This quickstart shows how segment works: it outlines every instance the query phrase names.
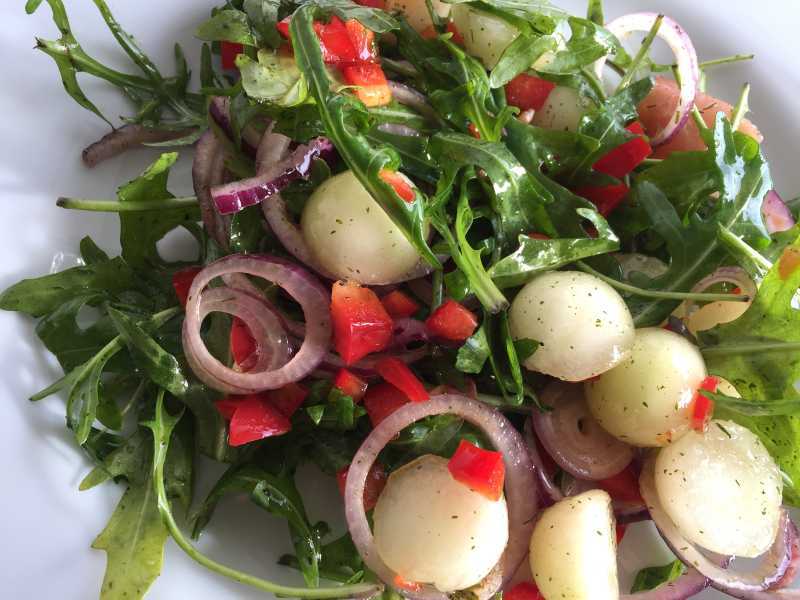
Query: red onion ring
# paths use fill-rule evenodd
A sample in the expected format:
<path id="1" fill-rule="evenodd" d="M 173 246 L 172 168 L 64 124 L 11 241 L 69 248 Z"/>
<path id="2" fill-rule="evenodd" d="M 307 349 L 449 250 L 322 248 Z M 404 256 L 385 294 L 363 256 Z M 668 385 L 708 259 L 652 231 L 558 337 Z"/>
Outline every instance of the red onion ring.
<path id="1" fill-rule="evenodd" d="M 527 419 L 524 426 L 524 437 L 528 450 L 529 457 L 534 467 L 541 487 L 539 488 L 546 494 L 547 498 L 542 498 L 543 501 L 548 499 L 553 503 L 561 501 L 565 496 L 562 491 L 549 476 L 539 453 L 534 435 L 532 421 L 531 419 Z"/>
<path id="2" fill-rule="evenodd" d="M 133 148 L 143 144 L 165 142 L 185 137 L 190 134 L 192 130 L 186 129 L 176 130 L 152 128 L 137 124 L 127 124 L 119 128 L 113 130 L 85 148 L 82 152 L 82 159 L 86 167 L 92 168 L 104 161 L 117 156 Z"/>
<path id="3" fill-rule="evenodd" d="M 521 436 L 502 414 L 479 402 L 457 394 L 433 395 L 428 402 L 407 404 L 382 421 L 365 440 L 354 457 L 348 472 L 345 490 L 345 509 L 348 526 L 354 543 L 366 565 L 387 585 L 394 585 L 395 575 L 378 555 L 364 507 L 363 498 L 366 478 L 380 451 L 404 428 L 423 418 L 443 414 L 453 414 L 481 428 L 497 451 L 503 453 L 506 469 L 505 488 L 509 519 L 509 541 L 503 554 L 496 567 L 479 586 L 478 596 L 480 600 L 487 600 L 509 582 L 526 555 L 537 509 L 537 486 L 534 471 Z M 446 600 L 449 596 L 426 585 L 421 592 L 400 591 L 403 595 L 414 600 Z"/>
<path id="4" fill-rule="evenodd" d="M 711 586 L 722 592 L 743 600 L 793 600 L 800 599 L 800 590 L 783 590 L 767 591 L 774 585 L 782 582 L 792 563 L 792 550 L 797 542 L 797 532 L 786 511 L 782 510 L 779 532 L 773 545 L 763 558 L 761 567 L 749 573 L 731 572 L 716 564 L 702 553 L 696 545 L 688 541 L 680 532 L 677 527 L 664 511 L 656 490 L 654 478 L 654 460 L 650 459 L 645 465 L 640 478 L 640 490 L 653 520 L 663 539 L 677 557 L 687 566 L 695 569 L 708 579 Z"/>
<path id="5" fill-rule="evenodd" d="M 771 234 L 788 230 L 792 228 L 795 224 L 795 220 L 791 212 L 780 196 L 775 190 L 770 190 L 765 197 L 762 206 L 762 212 L 768 232 Z"/>
<path id="6" fill-rule="evenodd" d="M 232 140 L 234 139 L 234 132 L 230 116 L 230 98 L 225 96 L 215 96 L 211 98 L 209 105 L 209 114 L 218 127 Z M 246 128 L 242 133 L 242 141 L 241 148 L 250 158 L 255 158 L 258 140 L 254 140 L 254 136 L 251 128 Z"/>
<path id="7" fill-rule="evenodd" d="M 301 380 L 315 370 L 327 353 L 330 343 L 332 332 L 330 317 L 330 292 L 315 279 L 308 271 L 283 259 L 265 255 L 232 255 L 223 258 L 205 267 L 196 277 L 189 292 L 183 329 L 183 346 L 190 365 L 198 377 L 213 389 L 229 393 L 244 394 L 279 388 L 289 383 Z M 277 368 L 259 371 L 238 372 L 224 365 L 211 355 L 199 334 L 204 314 L 203 301 L 211 291 L 203 291 L 212 280 L 234 273 L 247 274 L 265 279 L 283 288 L 301 305 L 306 321 L 306 336 L 297 353 L 287 362 Z M 272 335 L 279 336 L 284 329 L 275 318 L 270 326 L 264 325 L 264 329 L 272 327 Z M 270 310 L 263 310 L 264 314 L 271 314 Z"/>
<path id="8" fill-rule="evenodd" d="M 197 144 L 193 161 L 192 170 L 193 185 L 200 209 L 203 222 L 209 234 L 223 249 L 229 249 L 230 225 L 230 218 L 219 214 L 216 209 L 210 195 L 211 187 L 222 182 L 224 178 L 225 166 L 225 155 L 223 145 L 211 131 L 207 131 L 202 135 Z"/>
<path id="9" fill-rule="evenodd" d="M 691 293 L 702 293 L 712 286 L 721 283 L 725 283 L 732 284 L 739 288 L 743 294 L 750 298 L 750 303 L 755 298 L 757 291 L 757 287 L 755 283 L 745 270 L 740 267 L 730 266 L 723 266 L 701 280 L 691 289 Z M 684 320 L 691 315 L 695 309 L 696 301 L 686 301 L 684 307 Z"/>
<path id="10" fill-rule="evenodd" d="M 589 411 L 584 398 L 581 386 L 558 382 L 554 382 L 547 386 L 541 394 L 540 399 L 542 403 L 553 408 L 550 412 L 534 410 L 532 420 L 538 438 L 552 458 L 563 470 L 577 478 L 584 480 L 599 480 L 608 478 L 618 474 L 633 460 L 634 454 L 632 447 L 618 440 L 602 429 Z"/>
<path id="11" fill-rule="evenodd" d="M 652 137 L 650 141 L 653 146 L 663 145 L 668 142 L 683 129 L 689 119 L 698 91 L 698 83 L 700 79 L 700 71 L 696 51 L 690 38 L 684 29 L 675 21 L 669 17 L 664 16 L 657 35 L 668 44 L 676 59 L 678 76 L 680 80 L 680 95 L 676 112 L 662 131 Z M 606 28 L 621 40 L 634 32 L 649 32 L 660 15 L 650 12 L 640 12 L 622 16 L 606 24 Z M 602 80 L 602 71 L 607 59 L 603 58 L 596 63 L 595 68 L 598 78 Z"/>

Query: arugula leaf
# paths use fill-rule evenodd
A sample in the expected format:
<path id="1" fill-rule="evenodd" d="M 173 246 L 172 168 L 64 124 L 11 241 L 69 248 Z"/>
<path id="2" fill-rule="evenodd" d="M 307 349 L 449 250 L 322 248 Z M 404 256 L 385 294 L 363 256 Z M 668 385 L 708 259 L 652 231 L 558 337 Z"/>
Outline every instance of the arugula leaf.
<path id="1" fill-rule="evenodd" d="M 173 208 L 154 211 L 123 211 L 119 213 L 120 223 L 120 241 L 122 249 L 122 256 L 130 266 L 147 270 L 163 267 L 165 263 L 159 254 L 156 245 L 168 232 L 179 226 L 188 226 L 200 220 L 199 208 L 195 206 L 186 208 Z M 164 153 L 137 178 L 119 188 L 117 195 L 120 202 L 151 202 L 174 197 L 166 188 L 170 170 L 178 157 L 178 153 Z"/>
<path id="2" fill-rule="evenodd" d="M 488 358 L 490 357 L 491 351 L 486 333 L 486 328 L 487 324 L 485 320 L 472 336 L 465 341 L 458 351 L 455 365 L 458 370 L 463 372 L 476 374 L 481 372 Z"/>
<path id="3" fill-rule="evenodd" d="M 366 112 L 362 104 L 351 97 L 338 94 L 332 94 L 330 90 L 330 77 L 323 61 L 317 36 L 312 26 L 317 9 L 313 3 L 307 3 L 297 10 L 290 23 L 290 31 L 298 67 L 308 81 L 310 91 L 318 106 L 320 116 L 329 137 L 346 163 L 369 192 L 425 260 L 435 267 L 440 267 L 439 261 L 428 246 L 425 233 L 424 210 L 421 192 L 417 191 L 416 201 L 409 203 L 400 198 L 391 186 L 379 176 L 382 169 L 396 171 L 401 161 L 396 153 L 387 147 L 373 148 L 361 132 L 356 117 Z M 383 12 L 348 4 L 347 5 L 378 13 Z"/>
<path id="4" fill-rule="evenodd" d="M 281 6 L 280 0 L 244 0 L 243 5 L 243 9 L 247 15 L 253 33 L 255 33 L 259 46 L 267 45 L 273 48 L 278 48 L 283 40 L 277 30 L 276 25 L 279 20 L 279 10 Z"/>
<path id="5" fill-rule="evenodd" d="M 240 70 L 243 89 L 249 97 L 258 100 L 270 102 L 286 107 L 292 107 L 302 104 L 307 101 L 308 91 L 305 79 L 297 68 L 294 59 L 268 50 L 259 50 L 255 61 L 243 54 L 239 54 L 236 59 L 236 66 Z"/>
<path id="6" fill-rule="evenodd" d="M 224 41 L 243 44 L 249 46 L 256 46 L 255 41 L 251 31 L 247 15 L 242 11 L 234 9 L 226 9 L 219 11 L 197 28 L 195 36 L 204 41 Z"/>
<path id="7" fill-rule="evenodd" d="M 302 7 L 308 6 L 320 11 L 325 15 L 334 14 L 344 20 L 355 19 L 367 28 L 378 34 L 394 30 L 399 27 L 398 21 L 386 11 L 368 6 L 363 6 L 349 0 L 301 0 L 297 3 Z"/>
<path id="8" fill-rule="evenodd" d="M 253 502 L 269 512 L 287 520 L 293 543 L 307 585 L 314 587 L 319 586 L 319 559 L 321 550 L 319 538 L 309 522 L 300 496 L 291 478 L 284 476 L 276 476 L 256 466 L 232 466 L 219 479 L 193 517 L 193 537 L 197 538 L 209 522 L 218 503 L 223 497 L 233 493 L 248 494 Z"/>
<path id="9" fill-rule="evenodd" d="M 364 575 L 364 567 L 363 562 L 348 532 L 340 537 L 321 546 L 321 559 L 319 564 L 320 576 L 325 579 L 347 583 L 353 583 L 361 581 Z M 300 569 L 300 564 L 296 557 L 291 555 L 284 555 L 279 560 L 279 564 Z"/>
<path id="10" fill-rule="evenodd" d="M 595 211 L 581 208 L 576 210 L 580 216 L 592 222 L 598 232 L 597 238 L 578 238 L 574 239 L 564 238 L 543 240 L 524 235 L 519 236 L 520 247 L 516 251 L 500 260 L 491 267 L 489 274 L 497 285 L 501 288 L 523 285 L 535 275 L 543 271 L 555 269 L 578 260 L 619 250 L 619 240 L 602 217 Z"/>
<path id="11" fill-rule="evenodd" d="M 167 352 L 130 317 L 112 307 L 108 307 L 108 314 L 122 339 L 125 343 L 138 367 L 143 370 L 152 381 L 175 396 L 179 397 L 184 395 L 188 389 L 189 385 L 180 365 L 175 357 Z"/>
<path id="12" fill-rule="evenodd" d="M 600 58 L 615 53 L 619 47 L 619 43 L 609 31 L 587 19 L 576 17 L 569 17 L 568 21 L 571 33 L 564 49 L 557 51 L 552 59 L 537 67 L 540 72 L 560 75 L 576 73 L 582 68 L 590 65 Z"/>
<path id="13" fill-rule="evenodd" d="M 535 62 L 546 53 L 554 51 L 558 47 L 557 39 L 553 36 L 539 36 L 532 34 L 520 34 L 504 51 L 497 63 L 491 71 L 489 81 L 491 88 L 500 88 L 520 74 L 530 69 Z"/>
<path id="14" fill-rule="evenodd" d="M 787 407 L 800 404 L 800 392 L 796 384 L 800 379 L 800 313 L 796 310 L 797 294 L 800 282 L 800 238 L 788 247 L 764 279 L 750 308 L 737 320 L 702 334 L 702 350 L 710 373 L 723 377 L 733 385 L 745 400 L 752 403 L 754 412 L 790 412 Z M 795 449 L 800 441 L 800 417 L 792 415 L 750 416 L 744 414 L 743 406 L 726 406 L 728 402 L 721 402 L 719 412 L 749 428 L 760 437 L 779 465 L 795 484 L 785 487 L 786 499 L 796 505 L 800 500 L 800 459 Z"/>
<path id="15" fill-rule="evenodd" d="M 589 0 L 587 8 L 587 19 L 600 26 L 604 25 L 605 21 L 603 4 L 603 0 Z"/>
<path id="16" fill-rule="evenodd" d="M 678 559 L 672 562 L 662 566 L 644 568 L 637 573 L 632 586 L 631 593 L 650 590 L 654 589 L 660 586 L 674 581 L 683 574 L 685 567 Z"/>
<path id="17" fill-rule="evenodd" d="M 110 258 L 107 253 L 100 248 L 89 236 L 86 236 L 81 239 L 79 246 L 81 257 L 86 265 L 91 266 L 108 262 Z"/>

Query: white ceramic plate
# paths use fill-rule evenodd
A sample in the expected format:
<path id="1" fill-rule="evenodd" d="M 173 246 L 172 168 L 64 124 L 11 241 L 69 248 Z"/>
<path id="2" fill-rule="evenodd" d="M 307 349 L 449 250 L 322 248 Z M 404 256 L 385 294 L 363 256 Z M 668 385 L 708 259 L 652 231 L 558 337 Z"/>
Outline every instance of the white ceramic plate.
<path id="1" fill-rule="evenodd" d="M 73 265 L 79 239 L 88 234 L 110 253 L 118 250 L 116 218 L 110 215 L 65 212 L 54 206 L 56 196 L 112 197 L 116 186 L 136 175 L 152 158 L 154 151 L 135 151 L 89 172 L 80 164 L 80 149 L 106 132 L 106 125 L 66 97 L 51 59 L 32 50 L 35 35 L 52 39 L 58 36 L 45 5 L 31 18 L 24 13 L 22 0 L 4 0 L 0 6 L 0 50 L 3 90 L 0 94 L 0 204 L 4 215 L 0 229 L 0 284 L 3 288 L 20 279 Z M 64 427 L 63 402 L 53 397 L 33 406 L 25 399 L 61 375 L 34 337 L 32 321 L 13 314 L 0 313 L 0 455 L 4 464 L 0 511 L 0 587 L 3 598 L 81 600 L 97 597 L 106 556 L 88 547 L 111 513 L 121 491 L 110 484 L 81 494 L 76 487 L 90 466 L 73 445 Z M 795 96 L 800 80 L 796 59 L 800 52 L 796 23 L 800 22 L 800 3 L 784 0 L 760 3 L 743 0 L 701 3 L 694 0 L 606 0 L 609 18 L 636 10 L 665 11 L 688 29 L 702 58 L 710 59 L 742 52 L 756 52 L 756 62 L 713 70 L 709 90 L 734 102 L 743 81 L 752 82 L 752 117 L 765 135 L 777 190 L 789 198 L 800 193 L 800 175 L 793 146 L 800 137 L 800 117 Z M 297 575 L 274 565 L 278 556 L 290 548 L 284 525 L 245 502 L 228 501 L 222 506 L 200 546 L 215 558 L 260 575 L 298 583 Z M 173 43 L 179 40 L 190 57 L 196 57 L 199 45 L 192 37 L 193 28 L 207 16 L 212 1 L 188 0 L 109 1 L 120 23 L 139 40 L 165 72 L 171 71 Z M 264 598 L 258 593 L 211 574 L 194 564 L 172 542 L 168 543 L 163 573 L 147 597 L 157 600 L 180 598 Z M 66 0 L 76 35 L 87 49 L 118 68 L 129 68 L 89 0 Z M 311 517 L 341 524 L 340 507 L 332 481 L 303 473 L 305 496 Z M 623 567 L 629 571 L 668 560 L 667 555 L 647 540 L 646 532 L 633 530 L 622 545 Z M 111 117 L 126 112 L 115 92 L 89 81 L 85 90 Z M 183 160 L 174 170 L 172 185 L 176 193 L 190 192 L 189 161 Z M 562 6 L 582 12 L 583 2 L 564 1 Z M 204 492 L 208 482 L 202 482 L 197 497 Z"/>

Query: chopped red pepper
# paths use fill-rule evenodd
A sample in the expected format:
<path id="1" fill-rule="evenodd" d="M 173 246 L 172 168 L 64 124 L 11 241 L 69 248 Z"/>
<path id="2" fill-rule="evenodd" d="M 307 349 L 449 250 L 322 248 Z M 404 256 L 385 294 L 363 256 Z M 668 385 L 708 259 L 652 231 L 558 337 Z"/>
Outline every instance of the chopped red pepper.
<path id="1" fill-rule="evenodd" d="M 363 63 L 343 65 L 341 71 L 346 83 L 355 87 L 353 91 L 361 102 L 368 107 L 384 106 L 392 101 L 392 94 L 385 74 L 379 64 L 363 62 Z"/>
<path id="2" fill-rule="evenodd" d="M 185 308 L 188 299 L 189 291 L 194 280 L 197 275 L 202 269 L 202 267 L 196 266 L 185 268 L 173 274 L 172 281 L 173 288 L 181 306 Z"/>
<path id="3" fill-rule="evenodd" d="M 404 362 L 394 357 L 386 357 L 377 362 L 376 370 L 383 379 L 401 391 L 413 402 L 421 402 L 429 400 L 430 396 L 422 383 Z"/>
<path id="4" fill-rule="evenodd" d="M 449 21 L 446 26 L 446 32 L 452 34 L 451 41 L 457 45 L 464 46 L 464 39 L 460 32 L 452 21 Z M 436 39 L 439 35 L 439 31 L 432 25 L 421 32 L 421 36 L 425 39 Z"/>
<path id="5" fill-rule="evenodd" d="M 289 383 L 283 387 L 275 390 L 271 390 L 265 393 L 266 397 L 273 406 L 282 414 L 287 418 L 291 418 L 308 396 L 309 392 L 305 387 L 297 383 Z"/>
<path id="6" fill-rule="evenodd" d="M 397 172 L 386 169 L 381 169 L 379 175 L 383 181 L 392 186 L 397 195 L 406 202 L 410 203 L 414 202 L 416 195 L 413 188 L 404 177 Z"/>
<path id="7" fill-rule="evenodd" d="M 523 582 L 516 585 L 508 591 L 503 593 L 503 600 L 545 600 L 535 584 L 531 582 Z"/>
<path id="8" fill-rule="evenodd" d="M 543 106 L 550 94 L 556 87 L 555 83 L 525 73 L 521 73 L 505 85 L 505 90 L 508 104 L 519 108 L 524 111 L 529 110 L 539 111 Z"/>
<path id="9" fill-rule="evenodd" d="M 242 372 L 246 372 L 254 367 L 258 359 L 257 352 L 257 344 L 245 322 L 237 317 L 233 317 L 231 325 L 230 338 L 229 342 L 230 346 L 231 354 L 235 363 Z"/>
<path id="10" fill-rule="evenodd" d="M 240 400 L 235 397 L 227 396 L 222 399 L 214 402 L 215 406 L 219 412 L 226 421 L 230 421 L 234 414 L 240 403 Z"/>
<path id="11" fill-rule="evenodd" d="M 692 404 L 691 426 L 695 431 L 704 432 L 713 413 L 714 409 L 714 401 L 701 394 L 700 390 L 715 392 L 719 383 L 719 379 L 713 376 L 709 376 L 702 381 L 697 392 L 695 393 Z"/>
<path id="12" fill-rule="evenodd" d="M 478 323 L 476 316 L 469 310 L 454 300 L 447 300 L 430 315 L 426 321 L 426 326 L 429 332 L 435 337 L 454 342 L 464 341 L 472 335 L 477 327 Z"/>
<path id="13" fill-rule="evenodd" d="M 355 20 L 350 20 L 346 23 L 336 16 L 332 16 L 328 23 L 315 21 L 313 26 L 319 40 L 324 62 L 328 64 L 353 64 L 365 61 L 374 61 L 378 58 L 374 40 L 374 33 Z M 292 17 L 287 17 L 275 25 L 279 32 L 285 39 L 290 39 L 289 25 Z"/>
<path id="14" fill-rule="evenodd" d="M 392 338 L 393 323 L 376 294 L 371 290 L 354 283 L 339 281 L 333 284 L 332 292 L 331 311 L 334 333 L 334 346 L 347 365 L 353 364 L 368 354 L 384 350 Z"/>
<path id="15" fill-rule="evenodd" d="M 289 29 L 291 18 L 289 15 L 282 20 L 276 23 L 276 28 L 282 37 L 286 39 L 290 39 L 290 33 Z"/>
<path id="16" fill-rule="evenodd" d="M 356 19 L 350 19 L 345 22 L 345 25 L 350 41 L 354 48 L 357 60 L 365 62 L 374 62 L 377 58 L 377 52 L 375 42 L 375 35 L 373 31 L 367 28 Z"/>
<path id="17" fill-rule="evenodd" d="M 243 53 L 244 49 L 243 44 L 234 42 L 222 41 L 220 44 L 220 52 L 222 68 L 227 70 L 231 70 L 236 68 L 235 60 L 238 55 Z"/>
<path id="18" fill-rule="evenodd" d="M 355 0 L 355 3 L 364 6 L 372 8 L 376 8 L 382 10 L 386 10 L 386 4 L 385 0 Z"/>
<path id="19" fill-rule="evenodd" d="M 381 298 L 381 301 L 388 314 L 394 319 L 411 317 L 419 311 L 420 305 L 406 294 L 398 290 L 394 290 Z"/>
<path id="20" fill-rule="evenodd" d="M 604 216 L 608 216 L 623 200 L 629 192 L 628 186 L 624 184 L 619 184 L 600 187 L 596 186 L 585 186 L 575 190 L 576 194 L 585 198 L 592 202 L 596 207 L 599 213 Z"/>
<path id="21" fill-rule="evenodd" d="M 289 420 L 276 408 L 260 395 L 254 394 L 241 397 L 239 405 L 232 416 L 229 427 L 229 445 L 236 447 L 258 440 L 287 433 L 292 428 Z"/>
<path id="22" fill-rule="evenodd" d="M 411 581 L 406 580 L 400 574 L 396 574 L 394 578 L 393 585 L 396 589 L 398 589 L 410 592 L 419 592 L 422 588 L 421 584 Z"/>
<path id="23" fill-rule="evenodd" d="M 499 452 L 484 450 L 466 440 L 461 441 L 455 453 L 448 463 L 448 468 L 453 478 L 491 500 L 496 501 L 502 497 L 505 473 L 505 467 L 502 454 Z"/>
<path id="24" fill-rule="evenodd" d="M 369 470 L 365 484 L 364 495 L 364 508 L 368 511 L 374 508 L 377 503 L 378 499 L 386 484 L 387 474 L 381 465 L 376 461 Z M 347 475 L 349 470 L 349 466 L 337 472 L 336 477 L 340 492 L 344 497 Z"/>
<path id="25" fill-rule="evenodd" d="M 364 396 L 368 387 L 368 383 L 348 370 L 343 368 L 338 371 L 334 380 L 333 385 L 346 395 L 351 397 L 354 402 L 359 402 Z"/>
<path id="26" fill-rule="evenodd" d="M 625 129 L 638 136 L 637 137 L 612 150 L 595 163 L 593 167 L 596 171 L 610 175 L 618 179 L 622 179 L 631 172 L 648 157 L 652 154 L 652 149 L 644 137 L 644 129 L 640 123 L 634 122 Z"/>
<path id="27" fill-rule="evenodd" d="M 604 490 L 615 500 L 626 503 L 635 504 L 644 504 L 639 489 L 638 475 L 634 472 L 632 465 L 631 464 L 618 474 L 612 477 L 598 481 L 598 487 Z"/>
<path id="28" fill-rule="evenodd" d="M 409 400 L 405 393 L 388 383 L 382 383 L 370 386 L 364 398 L 364 406 L 367 412 L 373 427 L 375 427 L 398 409 L 408 403 Z"/>

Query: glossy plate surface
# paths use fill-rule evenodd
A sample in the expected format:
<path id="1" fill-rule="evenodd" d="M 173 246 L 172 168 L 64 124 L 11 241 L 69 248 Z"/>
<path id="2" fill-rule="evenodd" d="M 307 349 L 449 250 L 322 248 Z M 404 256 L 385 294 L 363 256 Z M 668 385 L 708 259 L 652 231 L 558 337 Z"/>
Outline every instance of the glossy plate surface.
<path id="1" fill-rule="evenodd" d="M 45 5 L 33 16 L 25 16 L 22 0 L 4 0 L 0 5 L 0 55 L 4 64 L 0 102 L 0 204 L 4 212 L 0 230 L 0 286 L 4 288 L 22 278 L 74 265 L 79 239 L 88 234 L 110 253 L 118 251 L 116 220 L 114 216 L 63 211 L 53 205 L 57 196 L 112 197 L 116 186 L 139 173 L 156 153 L 150 150 L 136 151 L 89 171 L 80 164 L 80 149 L 107 132 L 107 126 L 66 97 L 51 59 L 32 50 L 35 35 L 51 39 L 58 36 Z M 74 448 L 65 429 L 62 399 L 52 397 L 33 407 L 26 399 L 62 374 L 33 336 L 33 322 L 14 314 L 0 313 L 0 454 L 2 461 L 0 584 L 4 598 L 80 600 L 97 597 L 106 556 L 89 545 L 110 516 L 121 490 L 110 484 L 82 493 L 76 490 L 90 463 Z M 800 19 L 800 3 L 732 0 L 723 3 L 688 0 L 607 0 L 607 17 L 640 10 L 665 11 L 689 30 L 702 61 L 748 51 L 758 55 L 755 62 L 719 68 L 710 73 L 709 90 L 734 103 L 745 80 L 753 85 L 751 117 L 763 131 L 777 189 L 788 199 L 800 193 L 800 171 L 797 167 L 795 145 L 800 136 L 800 114 L 795 93 L 800 87 L 800 39 L 795 28 Z M 222 506 L 200 546 L 218 560 L 267 577 L 299 583 L 299 577 L 274 563 L 290 546 L 284 525 L 243 501 L 228 500 Z M 200 43 L 192 38 L 192 30 L 207 16 L 212 3 L 201 0 L 137 1 L 108 0 L 118 20 L 137 38 L 166 73 L 171 71 L 173 42 L 180 41 L 195 67 Z M 230 597 L 255 600 L 263 595 L 211 574 L 194 564 L 171 541 L 167 546 L 164 571 L 147 597 L 156 600 L 180 598 L 211 599 Z M 119 68 L 130 68 L 89 0 L 65 0 L 76 36 L 88 50 Z M 333 481 L 303 472 L 302 486 L 311 518 L 328 520 L 341 532 L 341 508 Z M 631 573 L 648 564 L 662 564 L 670 559 L 641 528 L 633 528 L 621 547 L 623 569 Z M 114 91 L 90 82 L 85 91 L 111 116 L 127 112 Z M 176 193 L 191 193 L 190 162 L 184 158 L 173 171 L 172 188 Z M 564 7 L 583 12 L 584 2 L 563 2 Z M 199 482 L 198 497 L 208 488 L 208 481 Z M 702 598 L 721 598 L 708 591 Z"/>

